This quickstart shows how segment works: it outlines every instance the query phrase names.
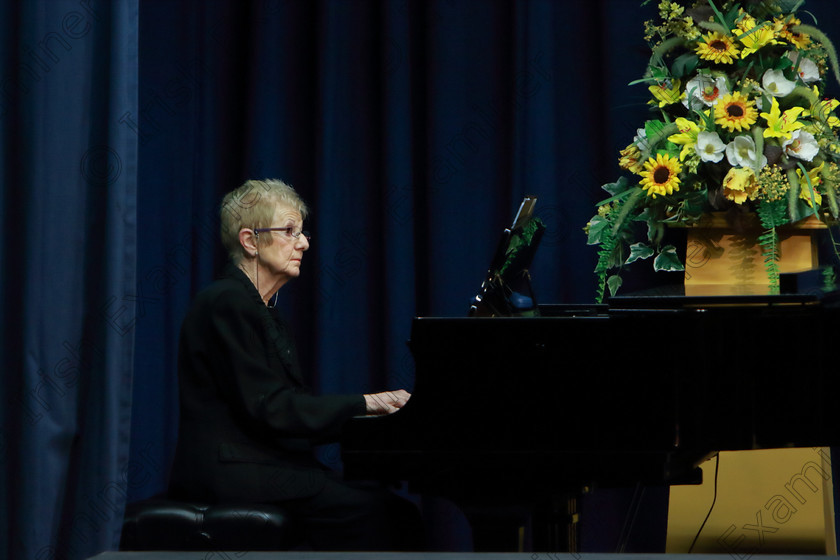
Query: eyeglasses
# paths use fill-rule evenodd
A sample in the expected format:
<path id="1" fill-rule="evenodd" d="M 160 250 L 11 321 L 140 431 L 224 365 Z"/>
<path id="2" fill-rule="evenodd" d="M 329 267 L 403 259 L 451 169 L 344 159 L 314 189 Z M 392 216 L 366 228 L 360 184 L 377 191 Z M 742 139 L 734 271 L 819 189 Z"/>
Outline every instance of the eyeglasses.
<path id="1" fill-rule="evenodd" d="M 312 239 L 309 233 L 293 227 L 272 227 L 270 228 L 256 228 L 252 231 L 258 236 L 260 232 L 273 232 L 273 231 L 285 233 L 287 237 L 290 237 L 295 239 L 299 239 L 302 234 L 308 241 Z"/>

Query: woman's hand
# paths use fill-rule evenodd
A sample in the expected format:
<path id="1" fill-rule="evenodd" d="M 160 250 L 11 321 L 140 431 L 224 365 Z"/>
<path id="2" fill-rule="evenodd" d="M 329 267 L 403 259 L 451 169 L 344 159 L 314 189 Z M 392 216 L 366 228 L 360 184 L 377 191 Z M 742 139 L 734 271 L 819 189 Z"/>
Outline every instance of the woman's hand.
<path id="1" fill-rule="evenodd" d="M 393 413 L 400 409 L 409 399 L 411 395 L 406 390 L 398 390 L 394 391 L 390 391 L 373 394 L 365 394 L 366 412 L 370 415 L 381 415 Z"/>

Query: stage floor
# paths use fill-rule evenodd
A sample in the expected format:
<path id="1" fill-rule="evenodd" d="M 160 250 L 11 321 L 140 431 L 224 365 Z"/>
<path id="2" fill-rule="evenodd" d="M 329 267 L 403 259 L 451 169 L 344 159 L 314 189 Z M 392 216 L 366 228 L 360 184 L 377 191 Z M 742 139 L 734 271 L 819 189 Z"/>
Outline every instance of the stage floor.
<path id="1" fill-rule="evenodd" d="M 162 551 L 158 552 L 104 552 L 88 560 L 237 560 L 241 559 L 254 560 L 419 560 L 423 559 L 444 560 L 611 560 L 638 560 L 642 559 L 677 560 L 724 560 L 733 558 L 726 554 L 618 554 L 596 553 L 577 554 L 563 553 L 418 553 L 375 552 L 291 552 L 221 551 L 187 552 Z M 814 560 L 819 555 L 751 555 L 749 560 Z"/>

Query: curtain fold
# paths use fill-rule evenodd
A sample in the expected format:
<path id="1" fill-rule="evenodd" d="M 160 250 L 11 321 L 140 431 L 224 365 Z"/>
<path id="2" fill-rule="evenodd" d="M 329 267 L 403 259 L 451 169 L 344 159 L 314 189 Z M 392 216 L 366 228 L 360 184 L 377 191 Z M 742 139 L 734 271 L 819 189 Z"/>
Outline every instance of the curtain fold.
<path id="1" fill-rule="evenodd" d="M 20 357 L 4 360 L 3 423 L 4 436 L 2 546 L 7 559 L 85 558 L 116 545 L 128 485 L 131 395 L 134 344 L 136 240 L 136 136 L 118 123 L 122 113 L 136 107 L 138 45 L 136 0 L 114 4 L 82 0 L 8 5 L 16 32 L 2 37 L 4 82 L 3 171 L 4 237 L 16 241 L 14 249 L 3 255 L 7 274 L 17 276 L 4 282 L 2 298 L 12 313 L 3 313 L 4 359 L 15 353 Z"/>

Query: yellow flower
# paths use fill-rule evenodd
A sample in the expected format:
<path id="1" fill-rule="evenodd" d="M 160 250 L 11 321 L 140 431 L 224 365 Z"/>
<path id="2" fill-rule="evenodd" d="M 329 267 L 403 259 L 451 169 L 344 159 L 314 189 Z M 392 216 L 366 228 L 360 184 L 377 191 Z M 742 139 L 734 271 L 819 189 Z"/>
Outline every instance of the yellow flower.
<path id="1" fill-rule="evenodd" d="M 808 176 L 814 192 L 814 199 L 817 205 L 820 206 L 822 202 L 821 193 L 817 190 L 817 186 L 822 183 L 821 172 L 824 166 L 824 162 L 808 171 Z M 808 187 L 808 181 L 804 180 L 804 175 L 801 170 L 797 168 L 796 171 L 800 181 L 800 191 L 799 198 L 804 200 L 809 206 L 813 207 L 813 202 L 811 198 L 811 188 Z"/>
<path id="2" fill-rule="evenodd" d="M 774 23 L 777 29 L 777 33 L 778 37 L 791 43 L 799 49 L 803 49 L 810 44 L 811 40 L 809 34 L 800 33 L 793 31 L 792 28 L 801 24 L 801 20 L 792 16 L 785 20 L 777 17 Z"/>
<path id="3" fill-rule="evenodd" d="M 675 120 L 675 123 L 678 127 L 680 133 L 669 136 L 668 140 L 683 147 L 679 157 L 680 161 L 684 161 L 685 157 L 690 154 L 696 144 L 700 129 L 696 123 L 686 118 L 680 117 Z"/>
<path id="4" fill-rule="evenodd" d="M 801 128 L 805 125 L 796 119 L 804 110 L 802 107 L 794 107 L 787 110 L 782 114 L 777 99 L 774 97 L 772 101 L 771 109 L 769 113 L 762 112 L 760 115 L 767 121 L 767 127 L 764 132 L 764 137 L 769 137 L 790 139 L 793 131 L 797 129 Z"/>
<path id="5" fill-rule="evenodd" d="M 748 197 L 752 197 L 756 192 L 759 185 L 754 172 L 751 168 L 738 168 L 732 167 L 723 179 L 723 193 L 724 197 L 738 204 L 744 203 Z"/>
<path id="6" fill-rule="evenodd" d="M 652 156 L 644 165 L 644 170 L 640 174 L 643 178 L 640 183 L 641 187 L 647 192 L 648 195 L 655 199 L 657 195 L 669 195 L 679 190 L 680 179 L 679 174 L 682 169 L 680 162 L 666 154 L 658 154 L 655 160 Z"/>
<path id="7" fill-rule="evenodd" d="M 716 63 L 729 64 L 733 63 L 738 54 L 738 49 L 730 37 L 728 37 L 718 32 L 710 32 L 704 36 L 702 41 L 696 46 L 696 53 L 700 58 L 711 61 Z"/>
<path id="8" fill-rule="evenodd" d="M 649 90 L 657 101 L 659 108 L 679 102 L 681 98 L 680 84 L 681 84 L 680 80 L 675 80 L 669 84 L 669 81 L 654 85 L 649 86 Z"/>
<path id="9" fill-rule="evenodd" d="M 701 36 L 701 32 L 695 25 L 693 18 L 689 16 L 687 16 L 677 22 L 676 23 L 674 32 L 679 36 L 689 41 L 695 41 Z"/>
<path id="10" fill-rule="evenodd" d="M 828 115 L 828 118 L 826 120 L 827 124 L 832 128 L 837 128 L 840 124 L 840 120 L 836 116 L 829 114 L 840 105 L 840 101 L 833 99 L 828 99 L 820 102 L 820 107 L 824 114 Z"/>
<path id="11" fill-rule="evenodd" d="M 768 201 L 776 201 L 786 197 L 790 188 L 790 184 L 785 172 L 777 165 L 768 165 L 761 170 L 758 176 L 759 189 L 755 196 Z"/>
<path id="12" fill-rule="evenodd" d="M 755 52 L 767 45 L 775 45 L 779 42 L 775 40 L 776 34 L 773 26 L 767 22 L 757 26 L 755 19 L 746 14 L 740 21 L 732 32 L 745 48 L 742 50 L 740 55 L 742 59 Z"/>
<path id="13" fill-rule="evenodd" d="M 802 116 L 804 117 L 815 116 L 818 121 L 826 123 L 830 128 L 837 128 L 840 124 L 840 119 L 837 117 L 831 114 L 840 104 L 840 101 L 833 99 L 823 99 L 813 109 L 813 113 L 807 109 L 803 109 Z M 814 92 L 819 96 L 819 91 L 815 85 Z"/>
<path id="14" fill-rule="evenodd" d="M 677 2 L 670 2 L 667 0 L 663 0 L 659 6 L 659 13 L 661 18 L 667 20 L 680 18 L 684 11 L 684 7 L 680 6 Z"/>
<path id="15" fill-rule="evenodd" d="M 723 96 L 715 106 L 715 123 L 718 124 L 732 132 L 736 131 L 746 131 L 756 122 L 758 114 L 753 101 L 744 96 L 739 92 L 735 92 Z"/>
<path id="16" fill-rule="evenodd" d="M 620 151 L 619 166 L 634 173 L 638 173 L 642 170 L 643 166 L 641 162 L 641 151 L 635 144 L 631 144 Z"/>

